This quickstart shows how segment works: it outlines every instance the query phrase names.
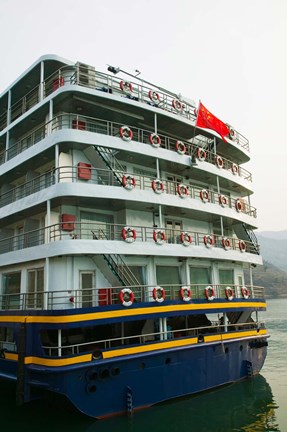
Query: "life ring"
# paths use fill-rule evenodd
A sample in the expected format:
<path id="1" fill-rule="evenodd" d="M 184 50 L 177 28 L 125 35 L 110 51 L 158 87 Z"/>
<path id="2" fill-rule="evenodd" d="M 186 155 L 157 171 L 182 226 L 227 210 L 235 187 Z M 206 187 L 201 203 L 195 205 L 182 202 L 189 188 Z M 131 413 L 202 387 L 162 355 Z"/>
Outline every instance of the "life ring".
<path id="1" fill-rule="evenodd" d="M 206 203 L 207 202 L 209 201 L 209 193 L 206 189 L 202 189 L 200 192 L 200 197 L 202 201 Z"/>
<path id="2" fill-rule="evenodd" d="M 222 207 L 226 207 L 228 204 L 228 198 L 224 195 L 219 195 L 219 202 Z"/>
<path id="3" fill-rule="evenodd" d="M 180 111 L 182 111 L 183 107 L 182 103 L 181 102 L 181 101 L 175 99 L 172 101 L 172 105 L 175 110 L 179 112 Z"/>
<path id="4" fill-rule="evenodd" d="M 222 157 L 218 155 L 216 157 L 216 164 L 218 168 L 222 169 L 224 165 L 224 162 Z"/>
<path id="5" fill-rule="evenodd" d="M 159 303 L 162 303 L 164 301 L 165 297 L 165 292 L 163 288 L 159 286 L 156 286 L 153 290 L 153 299 Z"/>
<path id="6" fill-rule="evenodd" d="M 205 289 L 205 296 L 207 300 L 212 301 L 214 300 L 215 296 L 215 292 L 213 287 L 211 286 L 207 286 Z"/>
<path id="7" fill-rule="evenodd" d="M 161 143 L 161 139 L 160 136 L 155 133 L 151 133 L 153 134 L 150 134 L 149 139 L 150 143 L 152 146 L 157 148 L 160 147 Z"/>
<path id="8" fill-rule="evenodd" d="M 210 235 L 205 235 L 203 241 L 204 239 L 204 242 L 205 246 L 209 248 L 214 246 L 215 242 L 214 237 Z"/>
<path id="9" fill-rule="evenodd" d="M 238 212 L 242 212 L 244 208 L 244 206 L 243 202 L 239 199 L 237 199 L 235 205 L 236 209 Z"/>
<path id="10" fill-rule="evenodd" d="M 120 83 L 120 87 L 123 92 L 128 93 L 132 93 L 133 89 L 132 84 L 130 82 L 122 80 Z"/>
<path id="11" fill-rule="evenodd" d="M 131 243 L 135 241 L 137 236 L 136 231 L 136 230 L 130 227 L 124 227 L 122 230 L 122 237 L 126 242 Z"/>
<path id="12" fill-rule="evenodd" d="M 190 287 L 186 286 L 184 286 L 180 288 L 180 295 L 183 301 L 187 302 L 191 300 L 191 291 Z"/>
<path id="13" fill-rule="evenodd" d="M 232 164 L 232 165 L 231 169 L 233 174 L 236 175 L 239 173 L 239 166 L 237 164 L 233 163 Z"/>
<path id="14" fill-rule="evenodd" d="M 182 198 L 186 198 L 189 194 L 189 191 L 187 186 L 183 184 L 179 184 L 177 187 L 177 191 L 178 195 Z"/>
<path id="15" fill-rule="evenodd" d="M 246 252 L 246 243 L 242 240 L 240 240 L 239 243 L 239 248 L 241 252 Z"/>
<path id="16" fill-rule="evenodd" d="M 121 300 L 122 305 L 128 307 L 132 305 L 134 301 L 134 295 L 131 289 L 127 288 L 125 288 L 121 290 L 119 294 L 120 302 Z"/>
<path id="17" fill-rule="evenodd" d="M 165 231 L 160 229 L 155 229 L 153 233 L 153 238 L 155 242 L 156 243 L 160 245 L 161 245 L 166 242 L 166 235 Z"/>
<path id="18" fill-rule="evenodd" d="M 129 141 L 132 140 L 133 134 L 132 130 L 127 126 L 122 126 L 120 129 L 120 134 L 121 138 L 125 141 Z"/>
<path id="19" fill-rule="evenodd" d="M 123 187 L 127 189 L 128 190 L 132 190 L 136 185 L 136 181 L 134 177 L 130 175 L 124 175 L 122 178 L 122 183 Z"/>
<path id="20" fill-rule="evenodd" d="M 192 242 L 192 238 L 190 234 L 187 232 L 182 232 L 180 235 L 180 239 L 181 243 L 185 246 L 189 246 Z"/>
<path id="21" fill-rule="evenodd" d="M 160 101 L 160 97 L 158 93 L 155 91 L 150 90 L 148 95 L 151 101 L 152 100 L 154 102 L 158 102 Z"/>
<path id="22" fill-rule="evenodd" d="M 233 128 L 229 128 L 229 135 L 230 139 L 234 141 L 235 139 L 236 141 L 236 133 L 234 129 Z"/>
<path id="23" fill-rule="evenodd" d="M 196 152 L 197 159 L 201 161 L 205 161 L 206 159 L 206 155 L 207 157 L 206 151 L 202 148 L 198 148 Z"/>
<path id="24" fill-rule="evenodd" d="M 225 250 L 229 250 L 231 247 L 231 242 L 229 238 L 225 237 L 223 237 L 222 240 L 222 245 Z"/>
<path id="25" fill-rule="evenodd" d="M 250 295 L 249 293 L 249 289 L 248 291 L 247 287 L 242 287 L 241 290 L 242 295 L 244 299 L 248 299 Z"/>
<path id="26" fill-rule="evenodd" d="M 181 141 L 176 141 L 176 143 L 175 147 L 177 152 L 182 155 L 186 153 L 186 145 Z"/>
<path id="27" fill-rule="evenodd" d="M 160 194 L 164 192 L 164 184 L 162 180 L 158 179 L 154 179 L 152 182 L 152 188 L 155 193 Z"/>
<path id="28" fill-rule="evenodd" d="M 234 293 L 231 287 L 226 287 L 225 291 L 226 299 L 230 301 L 232 301 L 234 297 Z"/>

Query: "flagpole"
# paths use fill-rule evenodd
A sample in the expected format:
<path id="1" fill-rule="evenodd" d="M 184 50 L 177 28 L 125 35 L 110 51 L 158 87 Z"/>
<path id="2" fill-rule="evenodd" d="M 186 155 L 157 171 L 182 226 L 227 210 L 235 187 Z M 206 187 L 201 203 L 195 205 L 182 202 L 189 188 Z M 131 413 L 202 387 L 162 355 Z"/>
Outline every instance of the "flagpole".
<path id="1" fill-rule="evenodd" d="M 194 146 L 194 142 L 193 142 L 195 137 L 195 133 L 197 128 L 197 121 L 198 117 L 199 109 L 201 102 L 200 98 L 199 101 L 198 105 L 196 118 L 194 128 L 194 132 L 192 140 L 193 147 Z M 195 155 L 193 153 L 192 156 L 192 161 Z"/>

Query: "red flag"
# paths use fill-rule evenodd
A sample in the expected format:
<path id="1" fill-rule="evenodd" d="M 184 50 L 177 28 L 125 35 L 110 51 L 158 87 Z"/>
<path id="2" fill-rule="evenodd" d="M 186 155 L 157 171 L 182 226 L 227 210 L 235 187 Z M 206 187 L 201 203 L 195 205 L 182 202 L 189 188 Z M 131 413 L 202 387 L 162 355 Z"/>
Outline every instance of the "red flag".
<path id="1" fill-rule="evenodd" d="M 199 105 L 197 119 L 196 123 L 196 127 L 199 127 L 211 129 L 215 131 L 222 137 L 223 141 L 227 142 L 225 138 L 225 137 L 229 135 L 230 132 L 228 127 L 227 127 L 225 123 L 220 120 L 204 107 L 202 103 L 200 101 Z"/>

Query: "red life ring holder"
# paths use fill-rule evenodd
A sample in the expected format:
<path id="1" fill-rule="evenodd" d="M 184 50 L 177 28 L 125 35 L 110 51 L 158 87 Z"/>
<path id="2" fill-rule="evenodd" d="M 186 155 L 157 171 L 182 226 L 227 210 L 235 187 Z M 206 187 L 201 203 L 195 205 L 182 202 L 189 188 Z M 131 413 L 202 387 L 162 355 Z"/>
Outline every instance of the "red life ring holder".
<path id="1" fill-rule="evenodd" d="M 214 246 L 215 242 L 214 237 L 210 235 L 205 235 L 203 241 L 204 239 L 204 243 L 207 248 L 210 248 Z"/>
<path id="2" fill-rule="evenodd" d="M 128 190 L 132 190 L 136 185 L 136 181 L 134 177 L 130 175 L 124 175 L 122 178 L 122 183 L 123 187 L 127 189 Z"/>
<path id="3" fill-rule="evenodd" d="M 166 242 L 166 234 L 164 230 L 160 229 L 155 229 L 153 233 L 153 238 L 155 242 L 156 243 L 160 245 L 161 245 Z"/>
<path id="4" fill-rule="evenodd" d="M 206 155 L 207 157 L 206 151 L 202 148 L 198 148 L 196 153 L 197 159 L 201 161 L 205 161 L 206 159 Z"/>
<path id="5" fill-rule="evenodd" d="M 158 179 L 154 179 L 152 182 L 152 188 L 155 193 L 160 194 L 164 192 L 164 184 L 162 180 Z"/>
<path id="6" fill-rule="evenodd" d="M 244 206 L 241 200 L 239 199 L 237 199 L 235 205 L 236 209 L 238 212 L 242 212 L 244 208 Z"/>
<path id="7" fill-rule="evenodd" d="M 177 187 L 177 191 L 178 195 L 182 198 L 186 198 L 189 194 L 189 191 L 187 186 L 183 184 L 179 184 Z"/>
<path id="8" fill-rule="evenodd" d="M 160 101 L 160 97 L 158 93 L 155 91 L 150 90 L 148 94 L 149 97 L 151 101 L 155 102 L 159 102 Z"/>
<path id="9" fill-rule="evenodd" d="M 137 236 L 136 231 L 134 228 L 128 227 L 124 227 L 122 230 L 122 237 L 126 242 L 131 243 L 135 241 Z"/>
<path id="10" fill-rule="evenodd" d="M 181 243 L 185 246 L 189 246 L 192 242 L 192 238 L 190 234 L 187 232 L 182 232 L 180 235 L 180 239 Z"/>
<path id="11" fill-rule="evenodd" d="M 192 296 L 190 287 L 188 286 L 184 286 L 180 288 L 180 295 L 182 299 L 184 302 L 188 302 L 190 301 Z"/>
<path id="12" fill-rule="evenodd" d="M 215 296 L 215 292 L 213 287 L 211 286 L 207 286 L 205 289 L 205 296 L 207 300 L 212 301 L 214 300 Z"/>
<path id="13" fill-rule="evenodd" d="M 224 165 L 224 161 L 222 157 L 218 155 L 216 157 L 216 164 L 218 168 L 222 169 Z"/>
<path id="14" fill-rule="evenodd" d="M 121 290 L 119 294 L 120 302 L 121 300 L 122 305 L 128 307 L 132 305 L 134 301 L 134 295 L 131 289 L 127 288 L 125 288 Z"/>
<path id="15" fill-rule="evenodd" d="M 151 133 L 149 137 L 149 141 L 152 146 L 157 148 L 160 147 L 161 143 L 161 139 L 160 136 L 155 133 Z"/>
<path id="16" fill-rule="evenodd" d="M 206 203 L 207 202 L 209 201 L 209 193 L 206 189 L 202 189 L 200 192 L 200 197 L 202 201 Z"/>
<path id="17" fill-rule="evenodd" d="M 120 83 L 120 88 L 123 92 L 131 94 L 133 90 L 132 84 L 130 82 L 122 80 Z"/>
<path id="18" fill-rule="evenodd" d="M 231 242 L 229 238 L 225 237 L 223 237 L 222 240 L 222 245 L 225 250 L 229 250 L 231 247 Z"/>
<path id="19" fill-rule="evenodd" d="M 224 195 L 219 195 L 219 202 L 222 207 L 226 207 L 228 204 L 228 198 Z"/>
<path id="20" fill-rule="evenodd" d="M 239 248 L 241 252 L 246 252 L 246 243 L 242 240 L 240 240 L 239 243 Z"/>
<path id="21" fill-rule="evenodd" d="M 234 293 L 231 287 L 226 287 L 225 291 L 225 295 L 227 300 L 232 301 L 234 297 Z"/>
<path id="22" fill-rule="evenodd" d="M 161 303 L 164 301 L 165 297 L 165 292 L 163 288 L 159 286 L 156 286 L 153 290 L 153 298 L 156 302 Z"/>
<path id="23" fill-rule="evenodd" d="M 124 126 L 120 127 L 120 134 L 121 138 L 125 141 L 129 141 L 132 140 L 133 134 L 132 130 L 127 126 Z"/>
<path id="24" fill-rule="evenodd" d="M 175 98 L 172 102 L 172 105 L 174 109 L 178 112 L 182 111 L 183 107 L 182 103 L 180 103 L 182 102 L 176 99 Z"/>
<path id="25" fill-rule="evenodd" d="M 241 290 L 242 296 L 244 299 L 248 299 L 250 295 L 249 290 L 248 291 L 247 287 L 242 287 Z"/>
<path id="26" fill-rule="evenodd" d="M 233 163 L 232 162 L 232 167 L 231 169 L 233 174 L 235 175 L 239 174 L 239 166 L 237 164 Z"/>
<path id="27" fill-rule="evenodd" d="M 181 141 L 176 141 L 176 145 L 175 146 L 176 150 L 179 154 L 184 155 L 186 152 L 186 145 Z"/>

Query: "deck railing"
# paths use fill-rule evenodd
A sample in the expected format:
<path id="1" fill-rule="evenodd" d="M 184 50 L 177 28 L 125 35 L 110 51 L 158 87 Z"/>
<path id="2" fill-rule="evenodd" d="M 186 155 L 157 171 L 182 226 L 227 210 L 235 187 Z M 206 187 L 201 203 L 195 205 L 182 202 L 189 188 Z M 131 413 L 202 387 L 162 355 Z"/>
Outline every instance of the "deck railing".
<path id="1" fill-rule="evenodd" d="M 155 286 L 141 285 L 128 287 L 124 286 L 97 288 L 92 287 L 87 289 L 77 290 L 41 291 L 34 293 L 22 293 L 4 294 L 0 295 L 0 310 L 20 310 L 33 309 L 46 310 L 69 309 L 91 307 L 97 308 L 103 306 L 121 304 L 120 292 L 124 289 L 130 289 L 134 295 L 134 303 L 155 302 L 154 293 Z M 201 300 L 210 303 L 215 302 L 219 299 L 231 302 L 235 299 L 241 299 L 246 302 L 248 299 L 264 299 L 264 287 L 245 285 L 246 293 L 246 298 L 243 298 L 242 289 L 239 285 L 225 284 L 202 284 L 178 285 L 173 284 L 169 285 L 164 284 L 157 288 L 162 288 L 164 297 L 164 301 L 172 301 L 176 300 L 180 302 L 186 303 L 181 294 L 185 289 L 190 291 L 190 301 L 197 300 Z M 232 299 L 228 298 L 226 292 L 227 288 L 231 289 L 233 294 Z M 207 299 L 207 290 L 214 298 Z"/>

